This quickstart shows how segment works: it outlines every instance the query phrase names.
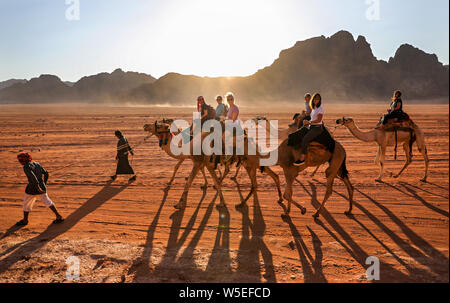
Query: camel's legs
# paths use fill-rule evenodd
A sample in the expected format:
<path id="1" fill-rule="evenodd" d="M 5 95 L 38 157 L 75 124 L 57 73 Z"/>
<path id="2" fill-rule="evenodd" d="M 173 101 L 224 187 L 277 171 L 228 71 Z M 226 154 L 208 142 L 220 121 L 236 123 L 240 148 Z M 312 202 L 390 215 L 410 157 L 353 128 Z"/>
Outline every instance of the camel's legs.
<path id="1" fill-rule="evenodd" d="M 424 159 L 425 165 L 425 172 L 424 176 L 421 180 L 422 182 L 426 182 L 428 175 L 429 160 L 428 155 L 427 149 L 426 147 L 424 138 L 423 133 L 416 130 L 417 139 L 417 143 L 419 151 L 422 155 Z"/>
<path id="2" fill-rule="evenodd" d="M 171 178 L 167 185 L 166 189 L 169 189 L 172 183 L 173 182 L 177 172 L 179 168 L 184 161 L 184 159 L 180 159 L 176 165 L 175 166 L 172 177 Z"/>
<path id="3" fill-rule="evenodd" d="M 209 166 L 207 166 L 207 168 L 210 174 L 213 179 L 214 184 L 217 191 L 219 195 L 220 201 L 220 206 L 224 206 L 225 204 L 225 202 L 222 191 L 221 190 L 221 186 L 218 179 L 213 167 Z"/>
<path id="4" fill-rule="evenodd" d="M 346 177 L 342 179 L 342 180 L 346 186 L 348 191 L 349 199 L 349 210 L 344 213 L 347 215 L 351 215 L 353 206 L 353 197 L 354 189 L 347 175 Z"/>
<path id="5" fill-rule="evenodd" d="M 257 191 L 256 171 L 256 168 L 253 168 L 247 165 L 245 167 L 251 181 L 251 189 L 249 193 L 245 199 L 239 204 L 236 207 L 236 208 L 244 206 L 252 195 L 253 195 L 253 193 Z"/>
<path id="6" fill-rule="evenodd" d="M 272 170 L 268 167 L 265 167 L 265 170 L 269 176 L 273 179 L 277 187 L 278 195 L 279 195 L 279 199 L 278 201 L 279 203 L 283 202 L 283 199 L 281 191 L 280 184 L 279 176 Z"/>
<path id="7" fill-rule="evenodd" d="M 385 156 L 386 149 L 386 145 L 379 145 L 379 148 L 377 154 L 377 164 L 381 165 L 380 166 L 380 173 L 377 179 L 376 180 L 376 181 L 381 183 L 384 170 Z"/>
<path id="8" fill-rule="evenodd" d="M 190 186 L 191 188 L 192 183 L 196 176 L 200 168 L 203 168 L 203 163 L 198 163 L 194 162 L 193 168 L 191 172 L 185 185 L 185 187 L 182 195 L 180 199 L 179 203 L 174 206 L 177 209 L 184 209 L 186 206 L 188 193 Z"/>
<path id="9" fill-rule="evenodd" d="M 232 177 L 230 178 L 233 180 L 237 180 L 237 177 L 242 166 L 242 163 L 237 166 L 235 175 Z"/>
<path id="10" fill-rule="evenodd" d="M 221 177 L 219 182 L 220 182 L 221 185 L 223 181 L 230 171 L 230 164 L 228 161 L 225 165 L 224 173 L 223 173 L 222 177 Z"/>
<path id="11" fill-rule="evenodd" d="M 301 209 L 301 213 L 304 214 L 306 213 L 306 208 L 303 207 L 297 203 L 292 199 L 293 193 L 292 187 L 295 179 L 301 170 L 299 172 L 298 168 L 294 167 L 283 167 L 285 177 L 286 181 L 286 186 L 285 191 L 283 196 L 288 202 L 288 206 L 286 210 L 286 215 L 289 215 L 291 208 L 291 203 L 296 203 Z M 304 169 L 307 167 L 303 168 Z"/>
<path id="12" fill-rule="evenodd" d="M 314 218 L 318 218 L 321 210 L 324 208 L 326 202 L 331 195 L 334 181 L 335 175 L 333 175 L 327 177 L 327 183 L 326 187 L 327 187 L 325 195 L 322 203 L 317 211 L 313 216 Z"/>
<path id="13" fill-rule="evenodd" d="M 397 174 L 392 177 L 397 178 L 398 178 L 411 163 L 412 161 L 409 144 L 409 142 L 405 142 L 403 145 L 403 148 L 405 152 L 406 158 L 405 164 L 404 165 L 402 169 Z"/>

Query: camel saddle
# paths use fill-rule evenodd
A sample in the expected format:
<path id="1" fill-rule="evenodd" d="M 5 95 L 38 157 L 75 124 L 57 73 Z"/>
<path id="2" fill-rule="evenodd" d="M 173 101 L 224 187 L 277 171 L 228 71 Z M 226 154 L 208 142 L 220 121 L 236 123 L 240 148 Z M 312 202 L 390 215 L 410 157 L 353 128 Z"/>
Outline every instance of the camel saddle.
<path id="1" fill-rule="evenodd" d="M 324 131 L 312 142 L 310 144 L 311 147 L 327 150 L 333 153 L 335 148 L 335 141 L 331 135 L 326 127 L 324 127 Z M 302 127 L 297 131 L 289 135 L 288 140 L 288 145 L 295 149 L 299 149 L 302 141 L 304 137 L 308 131 L 308 128 Z"/>

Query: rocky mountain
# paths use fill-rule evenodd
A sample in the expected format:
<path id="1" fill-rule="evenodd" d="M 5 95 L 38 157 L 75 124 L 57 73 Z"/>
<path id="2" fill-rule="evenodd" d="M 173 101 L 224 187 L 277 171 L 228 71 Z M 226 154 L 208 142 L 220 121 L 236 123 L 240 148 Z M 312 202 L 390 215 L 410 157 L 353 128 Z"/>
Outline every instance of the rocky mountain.
<path id="1" fill-rule="evenodd" d="M 73 95 L 71 88 L 62 82 L 61 79 L 53 75 L 41 75 L 41 76 L 22 83 L 17 83 L 4 89 L 0 90 L 0 103 L 49 103 L 62 102 L 72 100 Z"/>
<path id="2" fill-rule="evenodd" d="M 197 95 L 202 94 L 210 100 L 217 94 L 232 91 L 244 102 L 250 105 L 259 102 L 293 101 L 298 100 L 307 92 L 319 91 L 329 102 L 338 101 L 363 102 L 379 100 L 388 100 L 395 89 L 403 89 L 405 98 L 412 99 L 437 98 L 449 98 L 449 70 L 439 62 L 436 55 L 431 55 L 409 45 L 402 45 L 388 63 L 378 59 L 373 55 L 370 45 L 362 35 L 355 40 L 349 32 L 341 31 L 328 38 L 322 36 L 298 42 L 290 49 L 283 50 L 273 64 L 248 77 L 222 78 L 204 78 L 174 74 L 168 74 L 152 84 L 143 85 L 131 91 L 126 99 L 144 103 L 159 104 L 179 104 L 193 101 Z"/>
<path id="3" fill-rule="evenodd" d="M 24 83 L 27 81 L 24 79 L 11 79 L 6 81 L 0 82 L 0 90 L 11 86 L 17 83 Z"/>
<path id="4" fill-rule="evenodd" d="M 135 88 L 145 84 L 151 84 L 157 80 L 153 77 L 146 74 L 134 72 L 125 72 L 120 69 L 117 69 L 111 73 L 104 73 L 82 78 L 73 85 L 75 95 L 78 100 L 94 100 L 100 102 L 107 102 L 116 100 L 118 96 L 124 95 Z"/>
<path id="5" fill-rule="evenodd" d="M 149 75 L 133 72 L 125 72 L 120 69 L 116 69 L 113 73 L 103 73 L 87 77 L 84 77 L 75 83 L 69 82 L 64 82 L 56 76 L 50 75 L 42 75 L 29 81 L 14 84 L 1 90 L 0 91 L 0 103 L 48 103 L 71 102 L 92 102 L 96 103 L 113 101 L 129 92 L 132 89 L 144 84 L 153 83 L 156 79 Z"/>
<path id="6" fill-rule="evenodd" d="M 69 99 L 78 101 L 180 105 L 193 103 L 199 94 L 212 101 L 215 95 L 231 91 L 237 96 L 239 104 L 250 105 L 263 102 L 298 101 L 307 92 L 320 92 L 327 102 L 367 102 L 389 100 L 393 91 L 401 88 L 405 99 L 439 99 L 448 102 L 449 90 L 449 68 L 439 62 L 436 55 L 426 53 L 408 44 L 400 46 L 393 57 L 387 61 L 379 60 L 373 55 L 370 45 L 362 35 L 355 40 L 351 33 L 342 30 L 330 37 L 321 36 L 298 42 L 292 47 L 282 51 L 273 64 L 260 70 L 248 77 L 202 77 L 169 73 L 157 80 L 149 75 L 131 72 L 125 72 L 119 69 L 110 74 L 104 73 L 82 78 L 72 86 L 62 83 L 57 77 L 47 80 L 46 84 L 32 85 L 33 79 L 24 84 L 16 84 L 0 91 L 0 102 L 10 101 L 21 102 L 32 100 L 36 102 L 55 102 Z M 48 91 L 40 91 L 44 86 Z"/>

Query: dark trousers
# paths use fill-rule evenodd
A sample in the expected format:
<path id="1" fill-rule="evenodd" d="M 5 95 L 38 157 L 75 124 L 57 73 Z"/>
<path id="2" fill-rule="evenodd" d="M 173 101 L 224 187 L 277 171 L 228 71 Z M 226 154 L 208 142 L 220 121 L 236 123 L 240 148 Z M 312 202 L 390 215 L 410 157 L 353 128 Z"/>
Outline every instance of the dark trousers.
<path id="1" fill-rule="evenodd" d="M 307 154 L 308 145 L 323 132 L 323 127 L 322 125 L 319 125 L 315 126 L 310 126 L 310 128 L 306 135 L 304 137 L 302 141 L 301 148 L 301 153 L 305 155 Z"/>

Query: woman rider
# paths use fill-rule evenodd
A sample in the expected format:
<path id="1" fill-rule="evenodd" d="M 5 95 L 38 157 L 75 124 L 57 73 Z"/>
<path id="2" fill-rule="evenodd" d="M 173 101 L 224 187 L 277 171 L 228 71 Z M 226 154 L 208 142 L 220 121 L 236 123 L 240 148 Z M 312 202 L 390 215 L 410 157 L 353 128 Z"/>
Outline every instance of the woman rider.
<path id="1" fill-rule="evenodd" d="M 382 125 L 386 125 L 390 119 L 404 120 L 409 118 L 407 114 L 403 112 L 403 103 L 401 98 L 402 94 L 400 90 L 396 90 L 393 95 L 391 105 L 390 103 L 390 108 L 388 112 L 383 118 Z"/>
<path id="2" fill-rule="evenodd" d="M 233 93 L 229 92 L 225 95 L 228 105 L 229 103 L 229 107 L 227 115 L 226 120 L 231 121 L 234 123 L 238 121 L 239 113 L 239 109 L 237 105 L 235 105 L 235 99 Z M 227 162 L 232 158 L 232 155 L 224 155 L 224 161 Z M 225 131 L 224 129 L 223 142 L 227 142 L 225 141 L 225 137 L 226 135 L 230 135 L 232 134 L 228 133 L 225 135 Z M 238 122 L 236 127 L 240 127 L 240 124 L 239 126 Z"/>
<path id="3" fill-rule="evenodd" d="M 321 135 L 324 130 L 323 122 L 324 110 L 322 106 L 321 94 L 316 93 L 312 96 L 310 106 L 312 110 L 311 115 L 311 121 L 304 120 L 303 125 L 309 129 L 307 133 L 304 137 L 301 144 L 301 155 L 299 160 L 293 163 L 296 166 L 300 166 L 305 162 L 308 146 L 314 139 Z"/>

